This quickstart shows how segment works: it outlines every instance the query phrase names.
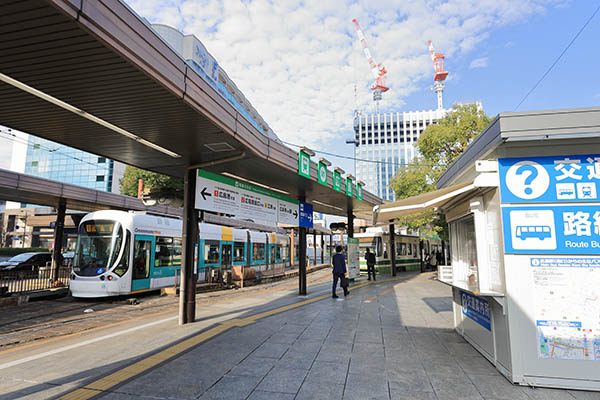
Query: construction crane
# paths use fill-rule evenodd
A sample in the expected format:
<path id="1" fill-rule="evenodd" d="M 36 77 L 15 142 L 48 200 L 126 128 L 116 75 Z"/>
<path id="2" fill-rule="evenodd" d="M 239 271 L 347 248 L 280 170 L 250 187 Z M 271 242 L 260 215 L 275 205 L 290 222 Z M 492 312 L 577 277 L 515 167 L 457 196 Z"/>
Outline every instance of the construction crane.
<path id="1" fill-rule="evenodd" d="M 376 112 L 379 113 L 379 101 L 382 100 L 382 93 L 388 91 L 389 89 L 386 85 L 386 75 L 387 71 L 383 65 L 375 63 L 369 49 L 364 35 L 356 18 L 352 20 L 355 26 L 359 40 L 362 45 L 364 53 L 371 68 L 371 72 L 376 82 L 370 87 L 373 92 L 373 99 L 376 104 Z"/>
<path id="2" fill-rule="evenodd" d="M 434 75 L 434 85 L 433 89 L 437 95 L 438 109 L 443 109 L 443 100 L 444 82 L 448 75 L 448 71 L 444 71 L 443 65 L 444 55 L 441 53 L 436 53 L 431 40 L 428 40 L 429 51 L 434 67 L 435 74 Z"/>

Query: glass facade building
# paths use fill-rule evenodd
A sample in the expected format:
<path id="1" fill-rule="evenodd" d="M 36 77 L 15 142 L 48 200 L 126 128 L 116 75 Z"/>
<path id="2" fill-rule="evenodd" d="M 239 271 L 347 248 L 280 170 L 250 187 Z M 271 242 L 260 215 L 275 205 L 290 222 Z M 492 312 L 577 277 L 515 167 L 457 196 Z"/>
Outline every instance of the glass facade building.
<path id="1" fill-rule="evenodd" d="M 29 135 L 25 164 L 25 174 L 31 175 L 65 183 L 72 184 L 98 190 L 118 193 L 118 182 L 122 174 L 115 175 L 115 161 L 72 148 L 44 139 Z"/>
<path id="2" fill-rule="evenodd" d="M 354 121 L 355 140 L 356 178 L 365 182 L 365 189 L 386 200 L 395 200 L 395 195 L 389 185 L 393 177 L 400 168 L 406 168 L 418 154 L 416 148 L 416 142 L 425 128 L 443 118 L 449 110 L 439 109 L 425 111 L 366 114 L 356 113 Z"/>

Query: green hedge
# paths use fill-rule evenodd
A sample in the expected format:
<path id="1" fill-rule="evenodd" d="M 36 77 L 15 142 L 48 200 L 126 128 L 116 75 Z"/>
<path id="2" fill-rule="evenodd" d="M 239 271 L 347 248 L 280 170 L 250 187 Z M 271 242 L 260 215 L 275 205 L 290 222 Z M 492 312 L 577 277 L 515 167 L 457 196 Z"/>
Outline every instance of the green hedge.
<path id="1" fill-rule="evenodd" d="M 22 253 L 29 252 L 47 252 L 50 250 L 47 248 L 38 247 L 35 247 L 31 248 L 0 248 L 0 256 L 14 256 Z"/>

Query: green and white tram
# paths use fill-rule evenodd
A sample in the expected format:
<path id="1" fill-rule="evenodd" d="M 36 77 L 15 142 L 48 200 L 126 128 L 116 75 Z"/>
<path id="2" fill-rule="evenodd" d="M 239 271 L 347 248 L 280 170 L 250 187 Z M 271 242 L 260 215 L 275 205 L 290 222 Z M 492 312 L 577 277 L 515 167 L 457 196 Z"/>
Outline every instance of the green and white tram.
<path id="1" fill-rule="evenodd" d="M 359 240 L 360 265 L 361 273 L 367 274 L 367 267 L 365 258 L 366 249 L 369 248 L 371 252 L 375 254 L 376 260 L 375 268 L 378 273 L 391 273 L 391 260 L 389 248 L 389 233 L 380 228 L 368 228 L 368 232 L 358 233 L 353 236 Z M 415 236 L 395 234 L 396 262 L 396 269 L 404 267 L 406 271 L 421 271 L 421 262 L 419 246 L 419 237 Z"/>
<path id="2" fill-rule="evenodd" d="M 182 220 L 158 216 L 107 210 L 90 213 L 83 218 L 80 224 L 70 284 L 70 289 L 74 297 L 102 297 L 144 292 L 174 285 L 182 259 Z M 218 268 L 222 271 L 231 270 L 233 266 L 244 265 L 251 276 L 274 275 L 284 272 L 290 265 L 289 237 L 281 234 L 260 232 L 209 224 L 199 223 L 198 281 L 206 280 L 211 269 Z"/>

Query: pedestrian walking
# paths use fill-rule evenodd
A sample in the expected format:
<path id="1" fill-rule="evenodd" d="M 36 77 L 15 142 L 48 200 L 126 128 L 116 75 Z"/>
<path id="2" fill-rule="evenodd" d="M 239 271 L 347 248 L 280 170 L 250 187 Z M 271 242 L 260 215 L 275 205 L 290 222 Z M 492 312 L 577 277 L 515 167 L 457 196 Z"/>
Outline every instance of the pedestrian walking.
<path id="1" fill-rule="evenodd" d="M 430 263 L 432 270 L 436 270 L 437 269 L 438 259 L 436 254 L 435 251 L 432 251 L 430 259 Z"/>
<path id="2" fill-rule="evenodd" d="M 341 285 L 344 291 L 344 296 L 348 295 L 349 291 L 347 287 L 347 281 L 345 285 L 344 282 L 347 280 L 346 275 L 346 266 L 345 257 L 342 252 L 343 248 L 339 244 L 336 248 L 336 253 L 333 257 L 333 277 L 332 294 L 332 298 L 339 298 L 336 294 L 338 279 L 342 281 Z"/>
<path id="3" fill-rule="evenodd" d="M 376 279 L 376 275 L 375 268 L 376 259 L 374 253 L 370 253 L 370 248 L 367 248 L 366 251 L 365 256 L 365 260 L 367 265 L 368 279 L 370 282 L 371 278 L 371 273 L 373 277 L 373 281 L 377 280 Z"/>

